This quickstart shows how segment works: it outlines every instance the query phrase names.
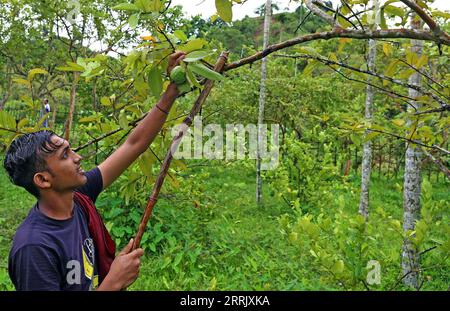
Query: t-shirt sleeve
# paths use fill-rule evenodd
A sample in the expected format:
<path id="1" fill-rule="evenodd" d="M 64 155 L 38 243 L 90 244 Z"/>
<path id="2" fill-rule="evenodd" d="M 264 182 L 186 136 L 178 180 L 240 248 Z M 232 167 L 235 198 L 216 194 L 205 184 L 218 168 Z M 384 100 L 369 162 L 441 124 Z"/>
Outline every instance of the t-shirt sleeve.
<path id="1" fill-rule="evenodd" d="M 87 177 L 87 181 L 86 184 L 81 187 L 76 190 L 88 196 L 94 203 L 102 190 L 103 188 L 103 182 L 102 178 L 101 173 L 98 167 L 95 167 L 95 168 L 91 170 L 86 172 L 85 175 Z"/>
<path id="2" fill-rule="evenodd" d="M 55 254 L 49 249 L 45 247 L 36 245 L 28 245 L 19 249 L 9 260 L 9 273 L 16 290 L 21 291 L 57 291 L 61 290 L 62 278 L 61 274 L 58 270 L 58 260 Z"/>

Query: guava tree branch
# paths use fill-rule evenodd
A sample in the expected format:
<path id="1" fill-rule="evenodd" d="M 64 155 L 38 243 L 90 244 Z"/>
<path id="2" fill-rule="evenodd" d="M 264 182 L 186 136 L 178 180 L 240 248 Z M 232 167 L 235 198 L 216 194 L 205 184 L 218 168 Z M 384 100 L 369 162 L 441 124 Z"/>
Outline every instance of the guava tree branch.
<path id="1" fill-rule="evenodd" d="M 450 170 L 438 159 L 432 155 L 429 151 L 424 148 L 421 148 L 425 155 L 433 162 L 434 162 L 441 172 L 443 172 L 446 177 L 450 180 Z"/>
<path id="2" fill-rule="evenodd" d="M 441 30 L 438 24 L 416 3 L 409 0 L 399 0 L 402 2 L 414 11 L 429 27 L 435 34 L 437 37 L 443 36 L 447 38 L 448 41 L 450 38 L 450 36 Z"/>
<path id="3" fill-rule="evenodd" d="M 396 79 L 380 74 L 376 73 L 372 71 L 356 68 L 341 62 L 334 61 L 321 57 L 310 55 L 303 54 L 301 55 L 289 55 L 289 57 L 294 58 L 304 58 L 316 60 L 327 65 L 336 65 L 353 71 L 362 73 L 376 77 L 404 87 L 414 89 L 422 94 L 431 96 L 435 100 L 443 107 L 449 106 L 446 101 L 445 101 L 435 94 L 419 86 L 404 82 L 400 80 Z M 276 56 L 285 56 L 283 55 L 273 55 Z"/>
<path id="4" fill-rule="evenodd" d="M 423 114 L 434 113 L 448 111 L 450 111 L 450 106 L 449 104 L 445 104 L 447 105 L 444 105 L 440 108 L 433 109 L 422 111 L 416 112 L 415 115 L 419 115 Z"/>
<path id="5" fill-rule="evenodd" d="M 331 16 L 327 14 L 323 11 L 317 6 L 316 7 L 316 3 L 320 5 L 318 6 L 325 7 L 325 5 L 319 0 L 304 0 L 304 2 L 307 8 L 317 16 L 318 16 L 327 22 L 334 28 L 342 28 L 340 24 Z"/>
<path id="6" fill-rule="evenodd" d="M 231 63 L 225 67 L 225 71 L 231 70 L 259 60 L 268 55 L 280 50 L 303 43 L 316 40 L 327 40 L 335 38 L 373 39 L 384 39 L 388 38 L 395 39 L 412 39 L 430 41 L 447 45 L 450 45 L 450 38 L 447 34 L 442 32 L 438 35 L 436 35 L 430 31 L 405 29 L 379 29 L 375 30 L 345 29 L 335 29 L 331 31 L 316 33 L 305 35 L 295 38 L 276 44 L 271 45 L 266 49 L 258 52 L 253 55 Z"/>
<path id="7" fill-rule="evenodd" d="M 120 126 L 119 128 L 103 134 L 98 137 L 91 140 L 82 145 L 79 146 L 73 149 L 76 153 L 77 152 L 83 149 L 106 138 L 119 132 L 124 129 Z M 142 119 L 146 117 L 147 113 L 145 113 L 139 117 L 128 124 L 131 128 L 136 127 L 138 122 L 142 120 Z"/>
<path id="8" fill-rule="evenodd" d="M 371 83 L 370 82 L 357 79 L 351 77 L 346 75 L 339 70 L 328 64 L 329 68 L 350 81 L 352 81 L 368 85 L 376 89 L 386 93 L 388 96 L 395 97 L 403 101 L 408 105 L 410 105 L 417 113 L 417 108 L 412 105 L 410 101 L 414 102 L 416 100 L 406 95 L 401 94 L 391 90 L 389 90 L 375 84 Z"/>
<path id="9" fill-rule="evenodd" d="M 439 151 L 448 155 L 450 155 L 450 151 L 443 148 L 439 146 L 435 145 L 430 145 L 432 146 L 423 143 L 417 140 L 407 138 L 393 133 L 382 131 L 377 129 L 369 128 L 370 131 L 375 132 L 376 132 L 390 136 L 395 138 L 404 140 L 410 143 L 412 143 L 429 149 L 433 149 Z"/>
<path id="10" fill-rule="evenodd" d="M 18 130 L 14 129 L 7 128 L 1 127 L 0 126 L 0 131 L 5 131 L 14 133 L 23 135 L 27 133 L 23 132 L 22 132 Z"/>

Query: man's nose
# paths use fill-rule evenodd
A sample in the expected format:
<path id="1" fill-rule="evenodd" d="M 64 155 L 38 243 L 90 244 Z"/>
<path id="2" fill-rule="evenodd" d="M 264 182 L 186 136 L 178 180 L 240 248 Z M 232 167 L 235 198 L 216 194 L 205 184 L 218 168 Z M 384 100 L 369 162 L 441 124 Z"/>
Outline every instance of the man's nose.
<path id="1" fill-rule="evenodd" d="M 76 157 L 75 156 L 76 160 L 76 163 L 78 163 L 84 158 L 82 156 L 77 153 L 75 153 Z"/>

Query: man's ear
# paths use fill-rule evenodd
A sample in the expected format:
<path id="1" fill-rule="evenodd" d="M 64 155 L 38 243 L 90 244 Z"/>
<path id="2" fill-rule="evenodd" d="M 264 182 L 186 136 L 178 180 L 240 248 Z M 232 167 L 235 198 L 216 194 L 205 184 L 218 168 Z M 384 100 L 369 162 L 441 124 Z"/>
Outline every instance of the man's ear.
<path id="1" fill-rule="evenodd" d="M 33 181 L 38 188 L 42 189 L 46 189 L 51 188 L 52 184 L 51 183 L 51 175 L 47 172 L 43 171 L 45 172 L 40 172 L 36 173 L 33 177 Z"/>

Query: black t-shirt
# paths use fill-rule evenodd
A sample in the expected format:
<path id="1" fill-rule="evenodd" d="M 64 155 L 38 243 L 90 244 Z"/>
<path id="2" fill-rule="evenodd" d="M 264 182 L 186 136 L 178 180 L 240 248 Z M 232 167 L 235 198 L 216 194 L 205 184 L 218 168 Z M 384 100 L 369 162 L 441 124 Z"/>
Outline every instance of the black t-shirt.
<path id="1" fill-rule="evenodd" d="M 94 245 L 88 230 L 88 222 L 81 206 L 75 203 L 72 217 L 65 220 L 56 220 L 48 217 L 41 212 L 37 204 L 33 207 L 24 221 L 19 227 L 14 237 L 12 248 L 10 252 L 8 268 L 10 277 L 17 290 L 94 290 L 98 285 L 98 276 Z M 94 203 L 103 187 L 103 183 L 100 171 L 97 167 L 86 173 L 87 183 L 83 186 L 76 190 L 90 197 Z"/>

